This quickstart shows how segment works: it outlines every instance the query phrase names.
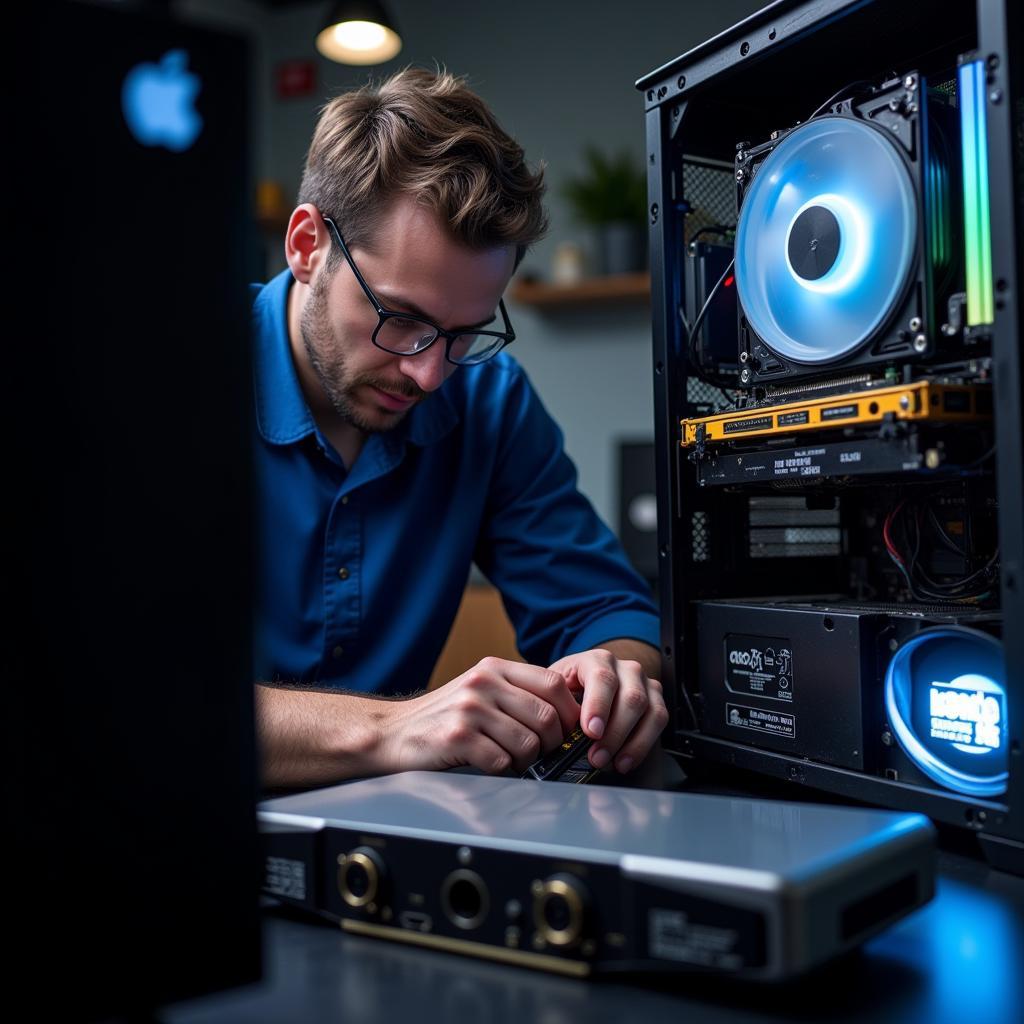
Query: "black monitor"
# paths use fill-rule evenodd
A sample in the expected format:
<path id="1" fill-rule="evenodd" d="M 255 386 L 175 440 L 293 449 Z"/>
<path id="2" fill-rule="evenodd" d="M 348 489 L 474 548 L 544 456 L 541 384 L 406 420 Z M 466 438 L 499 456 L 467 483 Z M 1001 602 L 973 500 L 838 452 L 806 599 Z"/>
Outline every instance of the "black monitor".
<path id="1" fill-rule="evenodd" d="M 70 2 L 26 5 L 7 41 L 18 57 L 12 107 L 17 129 L 6 157 L 16 172 L 7 215 L 6 365 L 3 373 L 6 446 L 4 719 L 9 731 L 6 812 L 19 870 L 8 882 L 21 912 L 11 929 L 20 956 L 15 981 L 32 982 L 32 1006 L 62 1001 L 75 1019 L 108 1018 L 258 978 L 259 970 L 258 857 L 251 661 L 250 441 L 251 409 L 246 282 L 259 277 L 250 217 L 248 59 L 245 41 L 133 9 Z"/>

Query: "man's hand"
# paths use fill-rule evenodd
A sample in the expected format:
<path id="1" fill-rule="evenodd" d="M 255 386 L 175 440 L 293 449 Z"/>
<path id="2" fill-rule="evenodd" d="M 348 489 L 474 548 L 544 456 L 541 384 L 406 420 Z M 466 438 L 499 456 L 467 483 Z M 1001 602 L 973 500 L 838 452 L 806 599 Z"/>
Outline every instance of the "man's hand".
<path id="1" fill-rule="evenodd" d="M 378 707 L 384 716 L 381 733 L 380 762 L 374 766 L 377 773 L 442 769 L 469 764 L 489 773 L 501 773 L 511 768 L 521 773 L 544 752 L 555 748 L 578 721 L 580 709 L 563 675 L 550 669 L 487 657 L 476 666 L 440 688 L 408 700 L 380 703 Z"/>
<path id="2" fill-rule="evenodd" d="M 617 640 L 608 643 L 607 647 L 566 656 L 549 667 L 566 676 L 574 690 L 583 690 L 579 721 L 583 731 L 595 741 L 589 752 L 590 763 L 597 768 L 604 768 L 613 760 L 618 771 L 625 773 L 640 763 L 657 741 L 669 718 L 660 682 L 647 673 L 658 671 L 657 651 L 647 645 L 635 641 Z"/>
<path id="3" fill-rule="evenodd" d="M 588 756 L 595 767 L 605 767 L 613 757 L 618 771 L 627 772 L 645 757 L 668 720 L 660 684 L 649 675 L 659 671 L 658 651 L 648 645 L 628 640 L 613 640 L 604 649 L 567 656 L 548 669 L 489 657 L 442 688 L 405 700 L 382 700 L 359 694 L 313 691 L 258 685 L 256 707 L 265 785 L 282 787 L 325 785 L 344 778 L 471 765 L 489 773 L 522 772 L 543 753 L 555 748 L 578 723 L 596 741 Z M 582 693 L 582 707 L 576 702 L 576 693 Z"/>

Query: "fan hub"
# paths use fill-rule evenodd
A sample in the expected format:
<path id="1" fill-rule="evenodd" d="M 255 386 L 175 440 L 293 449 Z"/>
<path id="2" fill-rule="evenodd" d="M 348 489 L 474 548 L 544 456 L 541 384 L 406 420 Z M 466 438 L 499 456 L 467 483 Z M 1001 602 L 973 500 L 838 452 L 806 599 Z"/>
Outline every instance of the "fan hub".
<path id="1" fill-rule="evenodd" d="M 815 205 L 804 210 L 794 221 L 790 229 L 787 249 L 790 265 L 797 276 L 805 280 L 816 280 L 824 276 L 834 265 L 840 249 L 841 233 L 839 221 L 827 207 Z"/>

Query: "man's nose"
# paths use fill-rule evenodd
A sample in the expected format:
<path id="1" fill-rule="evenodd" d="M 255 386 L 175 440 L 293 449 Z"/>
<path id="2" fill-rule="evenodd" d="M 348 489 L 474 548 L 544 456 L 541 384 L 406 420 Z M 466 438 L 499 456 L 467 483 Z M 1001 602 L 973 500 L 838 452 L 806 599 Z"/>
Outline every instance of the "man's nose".
<path id="1" fill-rule="evenodd" d="M 424 392 L 430 392 L 438 389 L 447 377 L 449 365 L 445 358 L 445 338 L 439 338 L 430 348 L 418 355 L 406 357 L 400 360 L 401 372 L 408 377 Z"/>

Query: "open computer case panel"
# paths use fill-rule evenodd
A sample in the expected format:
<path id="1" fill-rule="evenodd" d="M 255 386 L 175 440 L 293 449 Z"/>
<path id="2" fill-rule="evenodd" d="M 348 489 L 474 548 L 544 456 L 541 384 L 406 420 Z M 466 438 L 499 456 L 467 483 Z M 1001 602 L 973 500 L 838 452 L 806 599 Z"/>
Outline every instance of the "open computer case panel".
<path id="1" fill-rule="evenodd" d="M 873 804 L 918 811 L 975 835 L 991 863 L 1020 872 L 1024 853 L 1024 779 L 1020 725 L 1024 699 L 1024 529 L 1019 316 L 1024 118 L 1020 84 L 1021 10 L 1013 0 L 926 4 L 911 0 L 796 2 L 781 0 L 643 78 L 649 184 L 664 682 L 673 715 L 665 744 L 692 769 L 727 766 Z"/>

